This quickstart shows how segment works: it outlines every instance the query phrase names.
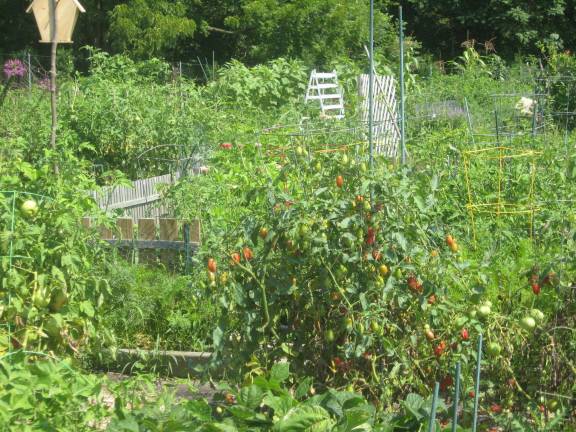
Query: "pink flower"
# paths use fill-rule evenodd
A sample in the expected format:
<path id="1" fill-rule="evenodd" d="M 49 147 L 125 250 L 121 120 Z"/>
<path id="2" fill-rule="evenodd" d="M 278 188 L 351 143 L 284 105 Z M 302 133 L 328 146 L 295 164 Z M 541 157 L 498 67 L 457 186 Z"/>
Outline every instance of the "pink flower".
<path id="1" fill-rule="evenodd" d="M 44 77 L 38 81 L 38 87 L 39 87 L 44 90 L 49 91 L 51 86 L 50 79 L 49 77 Z"/>
<path id="2" fill-rule="evenodd" d="M 27 70 L 21 60 L 17 59 L 13 59 L 5 61 L 3 69 L 5 74 L 8 79 L 15 77 L 22 77 L 26 75 Z"/>

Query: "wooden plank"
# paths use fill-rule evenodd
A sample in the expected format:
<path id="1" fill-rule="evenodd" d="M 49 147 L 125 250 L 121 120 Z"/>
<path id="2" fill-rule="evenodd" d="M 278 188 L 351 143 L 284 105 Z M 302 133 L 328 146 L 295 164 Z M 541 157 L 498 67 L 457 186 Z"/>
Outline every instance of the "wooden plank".
<path id="1" fill-rule="evenodd" d="M 115 201 L 117 202 L 109 204 L 106 208 L 111 210 L 116 209 L 127 208 L 139 206 L 143 204 L 149 204 L 157 201 L 161 198 L 160 194 L 152 194 L 148 195 L 135 198 L 128 198 L 118 197 Z"/>
<path id="2" fill-rule="evenodd" d="M 200 220 L 193 220 L 190 224 L 190 242 L 192 243 L 196 243 L 200 244 L 201 242 L 201 224 Z"/>
<path id="3" fill-rule="evenodd" d="M 109 228 L 102 226 L 101 225 L 98 229 L 99 234 L 101 239 L 106 240 L 113 239 L 114 237 L 112 232 Z"/>
<path id="4" fill-rule="evenodd" d="M 133 228 L 133 222 L 131 218 L 120 218 L 116 220 L 117 230 L 117 238 L 128 242 L 128 247 L 122 247 L 119 252 L 121 256 L 129 262 L 132 263 L 135 261 L 135 251 L 131 245 L 133 238 L 134 233 Z"/>
<path id="5" fill-rule="evenodd" d="M 174 241 L 179 239 L 179 230 L 178 221 L 175 219 L 159 219 L 160 236 L 160 240 L 167 240 Z"/>
<path id="6" fill-rule="evenodd" d="M 138 219 L 138 234 L 137 239 L 142 240 L 156 240 L 156 228 L 155 219 L 149 218 Z"/>
<path id="7" fill-rule="evenodd" d="M 160 239 L 162 241 L 175 241 L 179 239 L 179 230 L 177 219 L 159 219 Z M 168 270 L 173 271 L 177 269 L 182 257 L 174 250 L 162 250 L 160 253 L 160 261 Z"/>
<path id="8" fill-rule="evenodd" d="M 132 240 L 134 235 L 133 230 L 133 223 L 132 218 L 118 218 L 117 221 L 117 225 L 121 240 Z"/>
<path id="9" fill-rule="evenodd" d="M 129 248 L 133 247 L 137 249 L 149 250 L 153 250 L 157 249 L 161 250 L 178 251 L 184 251 L 186 246 L 184 241 L 146 240 L 129 240 L 107 239 L 106 242 L 120 248 Z M 200 245 L 196 242 L 191 242 L 189 246 L 191 250 L 197 250 Z"/>
<path id="10" fill-rule="evenodd" d="M 156 240 L 156 228 L 155 219 L 143 218 L 138 220 L 138 234 L 137 238 L 139 244 L 140 241 L 152 241 Z M 157 263 L 157 252 L 152 244 L 149 248 L 143 248 L 137 247 L 138 251 L 138 262 L 145 264 L 152 264 L 152 265 Z"/>
<path id="11" fill-rule="evenodd" d="M 91 219 L 87 217 L 83 218 L 82 217 L 81 223 L 82 227 L 86 229 L 89 229 L 91 226 Z"/>

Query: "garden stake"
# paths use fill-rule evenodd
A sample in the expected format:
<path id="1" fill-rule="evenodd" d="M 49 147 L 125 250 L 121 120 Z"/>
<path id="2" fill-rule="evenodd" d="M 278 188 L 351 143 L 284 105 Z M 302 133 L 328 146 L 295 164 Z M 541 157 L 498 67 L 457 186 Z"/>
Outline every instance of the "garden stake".
<path id="1" fill-rule="evenodd" d="M 49 0 L 50 23 L 51 55 L 50 83 L 51 103 L 51 134 L 50 143 L 52 151 L 56 151 L 57 118 L 57 44 L 58 46 L 57 37 L 57 25 L 56 4 L 56 0 Z M 54 165 L 54 171 L 57 176 L 59 173 L 59 168 L 57 162 Z"/>
<path id="2" fill-rule="evenodd" d="M 455 384 L 453 404 L 453 414 L 451 431 L 454 432 L 456 431 L 458 418 L 458 405 L 459 401 L 460 383 L 461 363 L 457 361 L 455 371 Z"/>
<path id="3" fill-rule="evenodd" d="M 369 129 L 368 133 L 369 141 L 369 161 L 371 173 L 373 172 L 373 120 L 374 78 L 374 4 L 374 0 L 370 0 L 370 31 L 369 54 L 369 108 Z M 373 197 L 371 197 L 371 201 L 373 202 Z"/>
<path id="4" fill-rule="evenodd" d="M 476 376 L 475 386 L 474 405 L 473 424 L 472 428 L 472 432 L 476 432 L 477 428 L 478 406 L 479 400 L 480 378 L 481 359 L 482 351 L 483 337 L 481 333 L 479 336 L 477 355 Z"/>
<path id="5" fill-rule="evenodd" d="M 405 127 L 405 91 L 404 68 L 404 43 L 403 20 L 402 6 L 399 6 L 399 19 L 400 23 L 399 28 L 400 54 L 400 91 L 401 95 L 400 100 L 400 123 L 401 135 L 401 161 L 404 165 L 406 161 Z"/>
<path id="6" fill-rule="evenodd" d="M 428 432 L 434 432 L 435 428 L 435 420 L 437 407 L 437 403 L 439 391 L 439 382 L 435 382 L 435 384 L 433 396 L 431 409 L 429 422 L 428 427 Z"/>

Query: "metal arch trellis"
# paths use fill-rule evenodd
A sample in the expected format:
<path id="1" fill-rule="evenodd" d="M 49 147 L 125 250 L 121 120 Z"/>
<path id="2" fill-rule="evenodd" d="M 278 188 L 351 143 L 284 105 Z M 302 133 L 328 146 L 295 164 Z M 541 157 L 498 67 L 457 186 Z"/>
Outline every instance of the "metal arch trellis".
<path id="1" fill-rule="evenodd" d="M 8 271 L 11 272 L 15 266 L 15 259 L 30 259 L 30 257 L 22 256 L 14 254 L 14 235 L 16 227 L 16 205 L 18 198 L 20 195 L 32 198 L 38 198 L 41 205 L 43 200 L 52 200 L 51 197 L 41 194 L 23 191 L 7 190 L 0 190 L 0 194 L 9 197 L 10 205 L 9 226 L 10 224 L 8 247 L 8 255 L 0 255 L 0 260 L 8 259 Z M 8 322 L 0 324 L 0 327 L 6 327 L 7 329 L 8 342 L 7 347 L 8 354 L 3 354 L 0 358 L 10 357 L 14 354 L 12 340 L 12 325 Z M 8 289 L 7 294 L 8 308 L 11 308 L 13 294 L 11 289 Z M 40 355 L 46 355 L 45 353 L 32 351 L 28 351 L 24 350 L 23 352 L 27 354 Z M 2 261 L 2 267 L 5 265 Z"/>

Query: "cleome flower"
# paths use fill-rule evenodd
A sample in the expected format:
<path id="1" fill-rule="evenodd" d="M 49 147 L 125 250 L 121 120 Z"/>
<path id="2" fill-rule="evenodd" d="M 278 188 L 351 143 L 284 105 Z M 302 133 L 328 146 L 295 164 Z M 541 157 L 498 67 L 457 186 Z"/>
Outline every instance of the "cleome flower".
<path id="1" fill-rule="evenodd" d="M 3 69 L 4 73 L 8 79 L 15 77 L 22 77 L 26 75 L 27 70 L 25 66 L 20 59 L 10 59 L 5 62 Z"/>

